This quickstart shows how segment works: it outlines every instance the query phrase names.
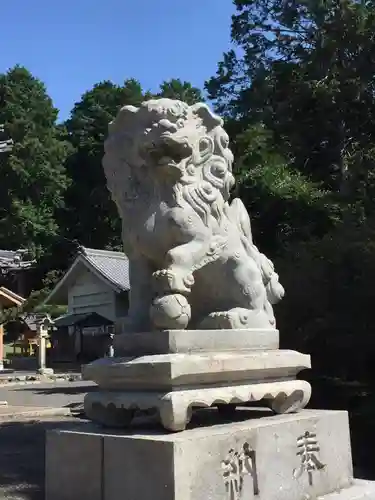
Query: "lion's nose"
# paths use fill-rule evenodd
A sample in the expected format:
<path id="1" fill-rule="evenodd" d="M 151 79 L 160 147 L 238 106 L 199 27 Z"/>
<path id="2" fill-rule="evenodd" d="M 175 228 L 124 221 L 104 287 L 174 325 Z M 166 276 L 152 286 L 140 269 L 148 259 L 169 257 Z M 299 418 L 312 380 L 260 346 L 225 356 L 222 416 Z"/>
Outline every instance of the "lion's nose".
<path id="1" fill-rule="evenodd" d="M 178 127 L 168 119 L 163 119 L 159 121 L 159 126 L 165 129 L 166 131 L 171 132 L 176 132 L 178 129 Z"/>

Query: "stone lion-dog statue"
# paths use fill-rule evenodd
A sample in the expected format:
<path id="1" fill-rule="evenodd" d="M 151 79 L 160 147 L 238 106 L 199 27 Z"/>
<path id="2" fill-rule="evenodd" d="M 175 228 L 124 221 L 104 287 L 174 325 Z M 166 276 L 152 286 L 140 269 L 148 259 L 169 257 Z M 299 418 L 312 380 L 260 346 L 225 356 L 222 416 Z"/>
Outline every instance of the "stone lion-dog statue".
<path id="1" fill-rule="evenodd" d="M 223 120 L 212 112 L 206 104 L 200 103 L 189 106 L 184 102 L 164 98 L 145 101 L 139 107 L 124 106 L 110 124 L 103 162 L 108 187 L 121 215 L 124 250 L 129 259 L 131 285 L 127 328 L 133 332 L 170 329 L 221 329 L 276 328 L 272 305 L 283 297 L 284 291 L 271 262 L 253 243 L 249 214 L 240 199 L 235 199 L 230 203 L 230 192 L 235 182 L 232 172 L 233 156 L 229 146 L 229 138 L 223 127 Z"/>

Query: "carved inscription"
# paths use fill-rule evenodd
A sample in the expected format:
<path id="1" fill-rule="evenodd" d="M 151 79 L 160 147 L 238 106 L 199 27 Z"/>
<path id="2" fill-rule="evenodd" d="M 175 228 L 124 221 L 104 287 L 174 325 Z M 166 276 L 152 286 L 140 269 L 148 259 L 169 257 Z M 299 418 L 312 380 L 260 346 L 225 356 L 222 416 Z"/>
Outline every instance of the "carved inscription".
<path id="1" fill-rule="evenodd" d="M 297 454 L 300 458 L 300 467 L 293 470 L 293 477 L 296 479 L 300 478 L 304 473 L 307 473 L 310 487 L 313 483 L 313 471 L 321 470 L 325 468 L 325 466 L 319 459 L 317 455 L 320 451 L 320 447 L 315 433 L 307 431 L 301 436 L 297 438 Z"/>
<path id="2" fill-rule="evenodd" d="M 225 460 L 221 462 L 223 476 L 224 482 L 228 497 L 228 500 L 241 500 L 244 482 L 244 478 L 247 474 L 252 477 L 253 485 L 253 492 L 254 496 L 259 494 L 258 479 L 257 475 L 255 451 L 251 449 L 248 443 L 244 443 L 241 451 L 230 450 Z"/>

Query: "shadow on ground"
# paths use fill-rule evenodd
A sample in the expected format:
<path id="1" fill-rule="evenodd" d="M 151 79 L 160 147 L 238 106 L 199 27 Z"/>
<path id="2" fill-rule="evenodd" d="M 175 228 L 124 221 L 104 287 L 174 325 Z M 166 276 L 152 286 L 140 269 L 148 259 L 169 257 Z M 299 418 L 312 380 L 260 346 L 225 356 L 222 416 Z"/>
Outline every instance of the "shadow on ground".
<path id="1" fill-rule="evenodd" d="M 70 386 L 64 385 L 60 387 L 57 384 L 47 388 L 43 387 L 39 389 L 37 385 L 33 385 L 29 387 L 23 386 L 12 390 L 18 391 L 27 392 L 32 392 L 36 394 L 45 395 L 61 394 L 68 395 L 72 395 L 83 394 L 97 390 L 97 385 L 87 385 L 81 384 L 79 385 L 74 385 Z"/>
<path id="2" fill-rule="evenodd" d="M 21 421 L 4 423 L 0 425 L 0 498 L 23 500 L 44 500 L 44 478 L 45 456 L 45 435 L 47 430 L 54 429 L 68 429 L 80 422 L 78 418 L 55 419 L 57 417 L 40 421 Z"/>

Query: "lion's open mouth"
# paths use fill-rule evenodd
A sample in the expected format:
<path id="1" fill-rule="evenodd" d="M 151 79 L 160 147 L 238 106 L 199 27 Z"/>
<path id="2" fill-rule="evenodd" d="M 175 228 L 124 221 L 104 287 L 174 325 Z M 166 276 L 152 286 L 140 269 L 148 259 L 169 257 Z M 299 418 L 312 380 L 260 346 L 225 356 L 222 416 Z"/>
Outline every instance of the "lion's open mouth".
<path id="1" fill-rule="evenodd" d="M 180 138 L 168 133 L 166 133 L 161 136 L 159 141 L 152 144 L 149 148 L 149 154 L 156 165 L 161 166 L 177 167 L 183 160 L 190 157 L 193 151 L 192 148 L 188 142 L 187 138 L 182 137 Z"/>

